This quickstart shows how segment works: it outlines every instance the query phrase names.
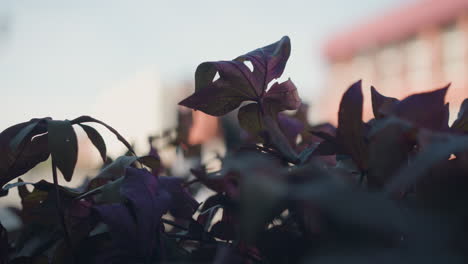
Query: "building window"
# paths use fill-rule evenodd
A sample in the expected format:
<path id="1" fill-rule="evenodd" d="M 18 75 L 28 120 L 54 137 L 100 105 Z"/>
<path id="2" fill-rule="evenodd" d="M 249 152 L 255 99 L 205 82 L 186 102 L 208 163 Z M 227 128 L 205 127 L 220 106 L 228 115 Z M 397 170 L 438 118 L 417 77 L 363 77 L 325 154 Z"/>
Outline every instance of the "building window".
<path id="1" fill-rule="evenodd" d="M 391 92 L 395 90 L 401 89 L 402 81 L 402 54 L 401 49 L 399 45 L 389 45 L 384 47 L 378 52 L 376 56 L 377 64 L 377 70 L 379 77 L 378 88 L 380 88 L 384 91 Z"/>
<path id="2" fill-rule="evenodd" d="M 361 53 L 363 54 L 356 55 L 352 60 L 352 65 L 351 69 L 352 73 L 352 78 L 351 76 L 352 81 L 362 79 L 363 83 L 362 82 L 363 87 L 369 87 L 370 85 L 374 85 L 375 68 L 374 67 L 373 57 L 371 53 Z"/>
<path id="3" fill-rule="evenodd" d="M 464 62 L 464 49 L 465 45 L 464 41 L 463 32 L 454 24 L 453 24 L 444 28 L 441 35 L 442 49 L 442 68 L 445 81 L 450 82 L 457 86 L 463 83 L 465 63 Z"/>
<path id="4" fill-rule="evenodd" d="M 404 47 L 405 45 L 406 65 L 407 81 L 408 87 L 411 92 L 416 92 L 423 91 L 429 89 L 432 84 L 432 54 L 430 49 L 431 47 L 429 43 L 423 39 L 415 37 L 405 42 Z"/>

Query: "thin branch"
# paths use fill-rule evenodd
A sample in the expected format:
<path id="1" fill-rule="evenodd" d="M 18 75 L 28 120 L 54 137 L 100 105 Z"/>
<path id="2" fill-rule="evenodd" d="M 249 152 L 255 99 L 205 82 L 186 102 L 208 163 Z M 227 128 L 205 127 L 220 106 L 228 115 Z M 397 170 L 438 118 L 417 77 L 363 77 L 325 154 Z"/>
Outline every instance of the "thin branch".
<path id="1" fill-rule="evenodd" d="M 182 185 L 184 188 L 189 186 L 200 181 L 198 178 L 194 178 L 196 179 L 193 179 L 187 182 L 183 183 L 183 185 Z"/>
<path id="2" fill-rule="evenodd" d="M 59 193 L 59 189 L 57 173 L 57 168 L 53 157 L 52 160 L 52 168 L 53 180 L 55 188 L 56 198 L 56 205 L 61 224 L 64 234 L 66 243 L 69 248 L 71 252 L 74 252 L 68 229 L 66 225 L 65 217 Z M 72 263 L 74 263 L 74 258 L 72 258 Z"/>
<path id="3" fill-rule="evenodd" d="M 170 225 L 182 230 L 187 230 L 189 229 L 178 224 L 173 221 L 166 219 L 162 218 L 162 222 L 166 224 Z"/>

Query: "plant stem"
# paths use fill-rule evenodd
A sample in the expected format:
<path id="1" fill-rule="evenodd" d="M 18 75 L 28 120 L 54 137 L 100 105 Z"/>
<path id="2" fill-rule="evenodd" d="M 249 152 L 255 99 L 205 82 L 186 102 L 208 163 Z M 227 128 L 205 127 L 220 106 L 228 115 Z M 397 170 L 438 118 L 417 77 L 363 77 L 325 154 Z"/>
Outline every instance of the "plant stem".
<path id="1" fill-rule="evenodd" d="M 191 185 L 200 181 L 198 178 L 194 178 L 196 179 L 193 179 L 187 182 L 183 183 L 183 187 L 187 187 Z"/>
<path id="2" fill-rule="evenodd" d="M 162 222 L 166 224 L 168 224 L 182 230 L 188 230 L 188 228 L 182 226 L 170 220 L 162 218 Z"/>
<path id="3" fill-rule="evenodd" d="M 61 202 L 59 193 L 59 189 L 57 173 L 57 167 L 56 167 L 54 159 L 52 157 L 52 170 L 54 186 L 55 186 L 56 202 L 57 209 L 62 227 L 65 237 L 65 241 L 71 252 L 73 252 L 73 249 L 71 241 L 66 224 L 63 209 Z M 72 258 L 72 263 L 74 263 L 74 258 Z"/>

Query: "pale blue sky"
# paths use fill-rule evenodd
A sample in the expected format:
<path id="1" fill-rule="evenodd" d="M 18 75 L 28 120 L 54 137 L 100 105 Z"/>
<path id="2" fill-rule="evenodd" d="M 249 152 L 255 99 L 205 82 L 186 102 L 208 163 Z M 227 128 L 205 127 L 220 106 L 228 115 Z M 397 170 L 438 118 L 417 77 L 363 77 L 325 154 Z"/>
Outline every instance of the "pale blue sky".
<path id="1" fill-rule="evenodd" d="M 199 1 L 74 0 L 0 0 L 0 19 L 9 18 L 9 33 L 0 38 L 0 90 L 2 95 L 0 130 L 12 124 L 37 116 L 49 115 L 58 118 L 71 118 L 77 115 L 90 113 L 97 105 L 96 98 L 102 98 L 103 91 L 152 68 L 164 85 L 193 77 L 193 72 L 199 63 L 209 60 L 231 59 L 248 51 L 276 41 L 284 35 L 289 35 L 292 41 L 292 53 L 284 77 L 291 77 L 298 87 L 303 98 L 311 100 L 323 84 L 325 70 L 321 50 L 324 39 L 331 34 L 361 20 L 408 1 L 400 0 L 334 0 L 320 1 L 316 0 L 250 1 L 245 0 L 227 1 Z M 129 98 L 129 106 L 137 103 L 142 94 Z M 108 108 L 124 106 L 112 106 L 112 95 L 108 94 Z"/>

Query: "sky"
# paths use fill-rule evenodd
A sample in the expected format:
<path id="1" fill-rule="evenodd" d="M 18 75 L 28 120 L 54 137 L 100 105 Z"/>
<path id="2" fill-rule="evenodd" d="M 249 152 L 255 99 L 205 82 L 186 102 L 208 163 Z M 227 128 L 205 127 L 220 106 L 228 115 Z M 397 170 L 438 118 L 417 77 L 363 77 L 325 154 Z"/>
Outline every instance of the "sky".
<path id="1" fill-rule="evenodd" d="M 50 116 L 58 119 L 71 118 L 84 114 L 90 114 L 104 118 L 131 139 L 137 135 L 163 129 L 164 117 L 173 115 L 168 100 L 178 82 L 192 79 L 197 65 L 205 61 L 232 59 L 249 51 L 276 41 L 286 34 L 291 38 L 292 52 L 283 77 L 294 80 L 302 98 L 313 103 L 317 99 L 325 79 L 326 65 L 321 50 L 324 42 L 332 33 L 344 30 L 353 24 L 376 15 L 385 10 L 402 4 L 405 0 L 361 0 L 357 1 L 339 0 L 290 0 L 286 1 L 260 0 L 213 1 L 209 0 L 188 1 L 126 0 L 0 0 L 0 89 L 2 98 L 0 106 L 0 130 L 33 117 Z M 127 123 L 132 117 L 134 122 Z"/>

